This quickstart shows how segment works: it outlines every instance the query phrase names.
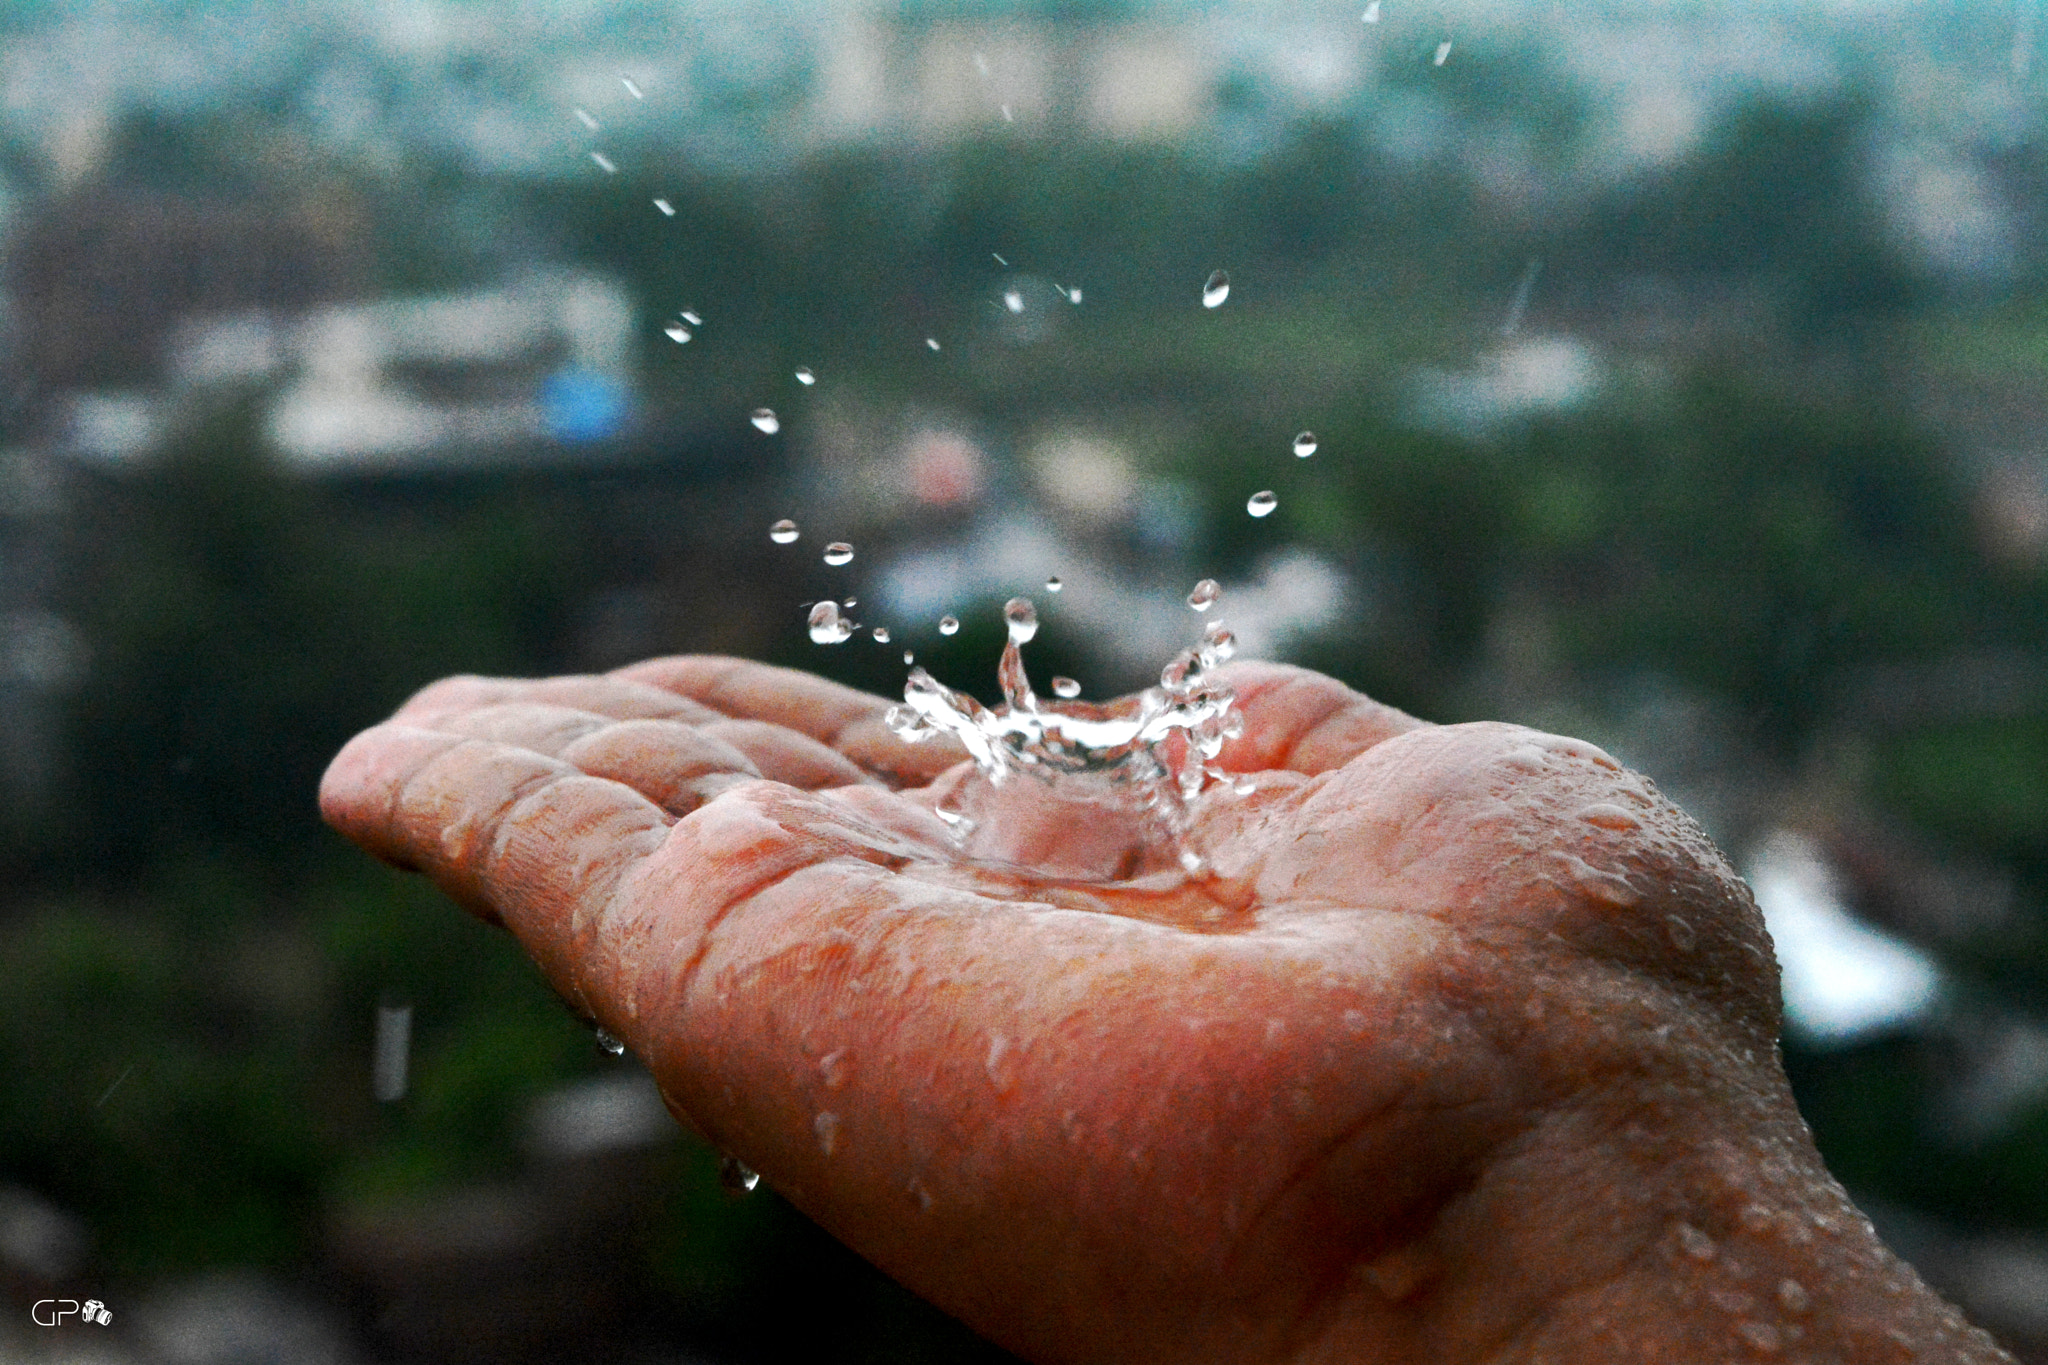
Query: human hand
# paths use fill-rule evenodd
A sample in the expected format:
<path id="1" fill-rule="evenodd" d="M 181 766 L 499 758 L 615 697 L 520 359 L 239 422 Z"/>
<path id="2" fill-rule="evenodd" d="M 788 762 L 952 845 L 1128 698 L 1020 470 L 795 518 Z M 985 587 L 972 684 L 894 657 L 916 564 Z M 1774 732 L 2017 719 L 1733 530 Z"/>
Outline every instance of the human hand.
<path id="1" fill-rule="evenodd" d="M 1221 760 L 1254 788 L 1201 799 L 1187 837 L 1206 870 L 1183 877 L 1126 821 L 1023 777 L 991 792 L 942 745 L 905 746 L 881 723 L 885 702 L 795 672 L 688 656 L 586 678 L 436 683 L 342 751 L 322 784 L 323 813 L 340 831 L 515 933 L 562 994 L 645 1060 L 673 1111 L 902 1283 L 1024 1357 L 1045 1362 L 2007 1360 L 1884 1249 L 1821 1166 L 1776 1061 L 1777 971 L 1748 891 L 1691 821 L 1594 746 L 1505 725 L 1428 726 L 1300 669 L 1242 664 L 1229 671 L 1248 725 Z M 980 818 L 963 845 L 932 812 L 948 793 Z"/>

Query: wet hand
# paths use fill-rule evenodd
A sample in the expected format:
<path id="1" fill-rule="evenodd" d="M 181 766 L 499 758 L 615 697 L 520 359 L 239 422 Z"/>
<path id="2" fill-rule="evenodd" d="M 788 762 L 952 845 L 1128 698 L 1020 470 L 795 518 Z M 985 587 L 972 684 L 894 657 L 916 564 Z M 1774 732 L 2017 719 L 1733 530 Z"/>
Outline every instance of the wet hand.
<path id="1" fill-rule="evenodd" d="M 645 1060 L 674 1111 L 885 1271 L 1010 1349 L 1037 1361 L 2004 1360 L 1884 1250 L 1821 1167 L 1776 1063 L 1776 968 L 1749 894 L 1691 820 L 1593 746 L 1506 725 L 1428 726 L 1315 675 L 1271 665 L 1230 670 L 1248 726 L 1222 757 L 1240 780 L 1197 801 L 1186 843 L 1203 861 L 1192 877 L 1144 846 L 1144 823 L 1024 778 L 990 792 L 942 745 L 905 746 L 881 722 L 887 703 L 796 673 L 725 659 L 676 657 L 593 678 L 437 683 L 342 751 L 322 784 L 323 813 L 342 832 L 515 933 L 562 993 Z M 963 842 L 934 811 L 943 802 L 975 817 Z"/>

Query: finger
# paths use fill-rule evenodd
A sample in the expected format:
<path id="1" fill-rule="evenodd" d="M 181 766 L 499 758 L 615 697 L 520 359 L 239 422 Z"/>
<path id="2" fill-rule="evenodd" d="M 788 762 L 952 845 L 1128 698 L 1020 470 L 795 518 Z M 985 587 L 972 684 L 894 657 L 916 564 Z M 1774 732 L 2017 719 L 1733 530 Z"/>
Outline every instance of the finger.
<path id="1" fill-rule="evenodd" d="M 499 743 L 388 722 L 356 736 L 333 761 L 321 782 L 321 813 L 336 829 L 395 865 L 423 872 L 467 909 L 510 928 L 560 986 L 575 988 L 593 951 L 595 930 L 612 908 L 622 878 L 663 843 L 672 822 L 655 804 L 627 785 L 591 776 L 567 762 Z"/>
<path id="2" fill-rule="evenodd" d="M 520 703 L 553 705 L 619 719 L 659 718 L 686 721 L 709 721 L 721 718 L 718 712 L 668 690 L 606 675 L 587 675 L 540 679 L 498 679 L 464 675 L 441 680 L 421 690 L 400 707 L 393 720 L 437 729 L 450 716 L 486 707 Z"/>
<path id="3" fill-rule="evenodd" d="M 800 671 L 721 656 L 671 656 L 628 666 L 609 676 L 624 681 L 661 688 L 734 718 L 768 722 L 807 736 L 839 752 L 863 769 L 901 784 L 923 784 L 967 757 L 952 740 L 937 738 L 912 746 L 890 731 L 883 720 L 891 702 Z"/>
<path id="4" fill-rule="evenodd" d="M 1225 745 L 1218 761 L 1227 771 L 1251 772 L 1285 769 L 1310 775 L 1338 768 L 1383 741 L 1429 724 L 1375 700 L 1323 675 L 1288 665 L 1262 662 L 1231 665 L 1221 675 L 1236 690 L 1236 703 L 1245 720 L 1245 733 Z"/>

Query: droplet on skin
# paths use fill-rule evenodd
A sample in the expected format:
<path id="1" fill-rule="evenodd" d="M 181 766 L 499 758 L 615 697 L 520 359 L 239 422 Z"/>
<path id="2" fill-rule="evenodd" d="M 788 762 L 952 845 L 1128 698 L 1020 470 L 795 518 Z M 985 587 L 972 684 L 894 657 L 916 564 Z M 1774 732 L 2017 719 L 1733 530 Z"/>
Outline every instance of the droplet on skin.
<path id="1" fill-rule="evenodd" d="M 602 1050 L 613 1055 L 622 1055 L 625 1051 L 625 1044 L 600 1026 L 594 1030 L 596 1042 Z"/>
<path id="2" fill-rule="evenodd" d="M 1433 60 L 1433 65 L 1439 67 L 1445 65 L 1453 46 L 1452 40 L 1445 40 L 1436 49 Z"/>
<path id="3" fill-rule="evenodd" d="M 1034 605 L 1028 598 L 1014 597 L 1005 604 L 1003 611 L 1009 638 L 1018 644 L 1029 643 L 1035 636 L 1039 625 Z"/>
<path id="4" fill-rule="evenodd" d="M 1681 917 L 1674 915 L 1667 917 L 1666 925 L 1669 938 L 1674 947 L 1680 951 L 1689 953 L 1697 947 L 1698 939 L 1697 931 L 1689 922 Z"/>
<path id="5" fill-rule="evenodd" d="M 793 543 L 799 538 L 800 532 L 796 523 L 790 519 L 783 519 L 771 524 L 769 535 L 772 542 L 779 545 L 785 545 Z"/>
<path id="6" fill-rule="evenodd" d="M 760 1176 L 736 1157 L 726 1155 L 721 1158 L 719 1176 L 722 1187 L 735 1194 L 750 1193 L 758 1186 Z"/>
<path id="7" fill-rule="evenodd" d="M 807 387 L 813 385 L 816 381 L 815 375 L 812 370 L 807 367 L 798 367 L 795 372 L 795 377 L 799 383 Z"/>
<path id="8" fill-rule="evenodd" d="M 821 1153 L 828 1158 L 834 1154 L 841 1119 L 831 1111 L 820 1111 L 813 1120 L 813 1128 Z"/>
<path id="9" fill-rule="evenodd" d="M 828 565 L 836 567 L 845 565 L 852 560 L 854 553 L 852 545 L 845 542 L 832 542 L 827 545 L 823 553 L 823 561 Z"/>
<path id="10" fill-rule="evenodd" d="M 1627 831 L 1639 828 L 1641 824 L 1640 818 L 1623 808 L 1609 803 L 1595 803 L 1579 811 L 1579 818 L 1599 828 L 1615 831 Z"/>
<path id="11" fill-rule="evenodd" d="M 752 425 L 765 434 L 776 434 L 780 426 L 779 419 L 772 409 L 764 407 L 754 411 L 750 419 Z"/>
<path id="12" fill-rule="evenodd" d="M 635 99 L 644 99 L 643 91 L 632 78 L 623 75 L 619 78 L 628 94 Z"/>
<path id="13" fill-rule="evenodd" d="M 944 615 L 938 623 L 939 632 L 943 635 L 948 636 L 954 635 L 960 629 L 960 623 L 957 618 L 951 615 Z"/>
<path id="14" fill-rule="evenodd" d="M 1293 452 L 1297 458 L 1307 458 L 1313 455 L 1318 447 L 1317 437 L 1311 431 L 1302 431 L 1295 436 L 1292 445 Z"/>
<path id="15" fill-rule="evenodd" d="M 1811 1300 L 1807 1290 L 1797 1280 L 1786 1278 L 1780 1281 L 1776 1289 L 1776 1296 L 1779 1303 L 1786 1312 L 1796 1315 L 1804 1314 L 1810 1306 Z"/>
<path id="16" fill-rule="evenodd" d="M 1204 308 L 1215 309 L 1227 300 L 1230 290 L 1230 282 L 1227 272 L 1219 269 L 1212 274 L 1204 284 L 1201 299 Z"/>
<path id="17" fill-rule="evenodd" d="M 664 329 L 667 336 L 673 341 L 679 344 L 688 343 L 692 338 L 692 333 L 680 323 L 671 323 Z"/>
<path id="18" fill-rule="evenodd" d="M 1062 580 L 1057 576 L 1052 576 L 1047 579 L 1045 586 L 1048 592 L 1056 594 L 1062 591 L 1064 585 Z"/>
<path id="19" fill-rule="evenodd" d="M 1205 578 L 1197 583 L 1191 591 L 1186 600 L 1189 607 L 1198 613 L 1208 611 L 1220 597 L 1221 589 L 1216 580 Z"/>
<path id="20" fill-rule="evenodd" d="M 1062 699 L 1072 699 L 1079 696 L 1082 686 L 1076 679 L 1056 674 L 1051 680 L 1050 685 L 1055 695 Z"/>
<path id="21" fill-rule="evenodd" d="M 1013 314 L 1019 314 L 1023 311 L 1024 301 L 1020 291 L 1013 289 L 1004 292 L 1003 301 L 1008 311 Z"/>
<path id="22" fill-rule="evenodd" d="M 1782 1332 L 1772 1324 L 1750 1320 L 1740 1320 L 1735 1325 L 1735 1332 L 1750 1348 L 1762 1355 L 1776 1355 L 1782 1348 Z"/>
<path id="23" fill-rule="evenodd" d="M 574 111 L 577 118 L 589 129 L 594 131 L 599 129 L 601 125 L 598 120 L 585 109 L 579 107 Z"/>
<path id="24" fill-rule="evenodd" d="M 813 642 L 819 644 L 840 644 L 850 637 L 855 628 L 853 623 L 843 616 L 837 603 L 828 599 L 813 605 L 808 616 L 808 632 Z"/>
<path id="25" fill-rule="evenodd" d="M 1716 1253 L 1715 1243 L 1708 1234 L 1689 1223 L 1681 1220 L 1676 1225 L 1676 1234 L 1682 1251 L 1691 1259 L 1703 1262 L 1712 1260 Z"/>
<path id="26" fill-rule="evenodd" d="M 589 154 L 591 160 L 601 169 L 608 174 L 616 174 L 618 169 L 615 163 L 602 152 L 593 150 Z"/>
<path id="27" fill-rule="evenodd" d="M 674 217 L 676 211 L 671 203 L 664 198 L 657 198 L 653 200 L 653 204 L 665 217 Z"/>
<path id="28" fill-rule="evenodd" d="M 846 1065 L 847 1049 L 841 1048 L 826 1054 L 819 1059 L 818 1065 L 824 1085 L 829 1090 L 836 1090 L 842 1086 L 846 1077 Z"/>
<path id="29" fill-rule="evenodd" d="M 1277 506 L 1277 495 L 1268 489 L 1253 494 L 1248 500 L 1246 510 L 1253 518 L 1262 518 L 1274 511 Z"/>

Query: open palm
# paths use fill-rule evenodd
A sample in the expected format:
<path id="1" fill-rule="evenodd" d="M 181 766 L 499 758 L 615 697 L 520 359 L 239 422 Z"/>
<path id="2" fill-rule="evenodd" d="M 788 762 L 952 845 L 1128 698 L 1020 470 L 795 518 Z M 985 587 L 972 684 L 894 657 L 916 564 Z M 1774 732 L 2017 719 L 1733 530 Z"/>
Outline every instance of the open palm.
<path id="1" fill-rule="evenodd" d="M 513 931 L 563 994 L 646 1061 L 674 1111 L 874 1263 L 1008 1348 L 1043 1362 L 1689 1360 L 1780 1354 L 1837 1359 L 2003 1359 L 1878 1246 L 1820 1165 L 1776 1064 L 1776 970 L 1749 894 L 1692 821 L 1594 746 L 1505 725 L 1429 726 L 1301 670 L 1245 665 L 1230 671 L 1248 725 L 1222 762 L 1248 780 L 1199 800 L 1187 841 L 1205 864 L 1192 878 L 1146 847 L 1143 827 L 1025 777 L 990 791 L 940 745 L 905 746 L 881 724 L 885 702 L 796 673 L 725 659 L 676 657 L 593 678 L 437 683 L 343 751 L 323 784 L 323 811 L 346 834 Z M 946 794 L 980 818 L 963 844 L 933 812 Z"/>

